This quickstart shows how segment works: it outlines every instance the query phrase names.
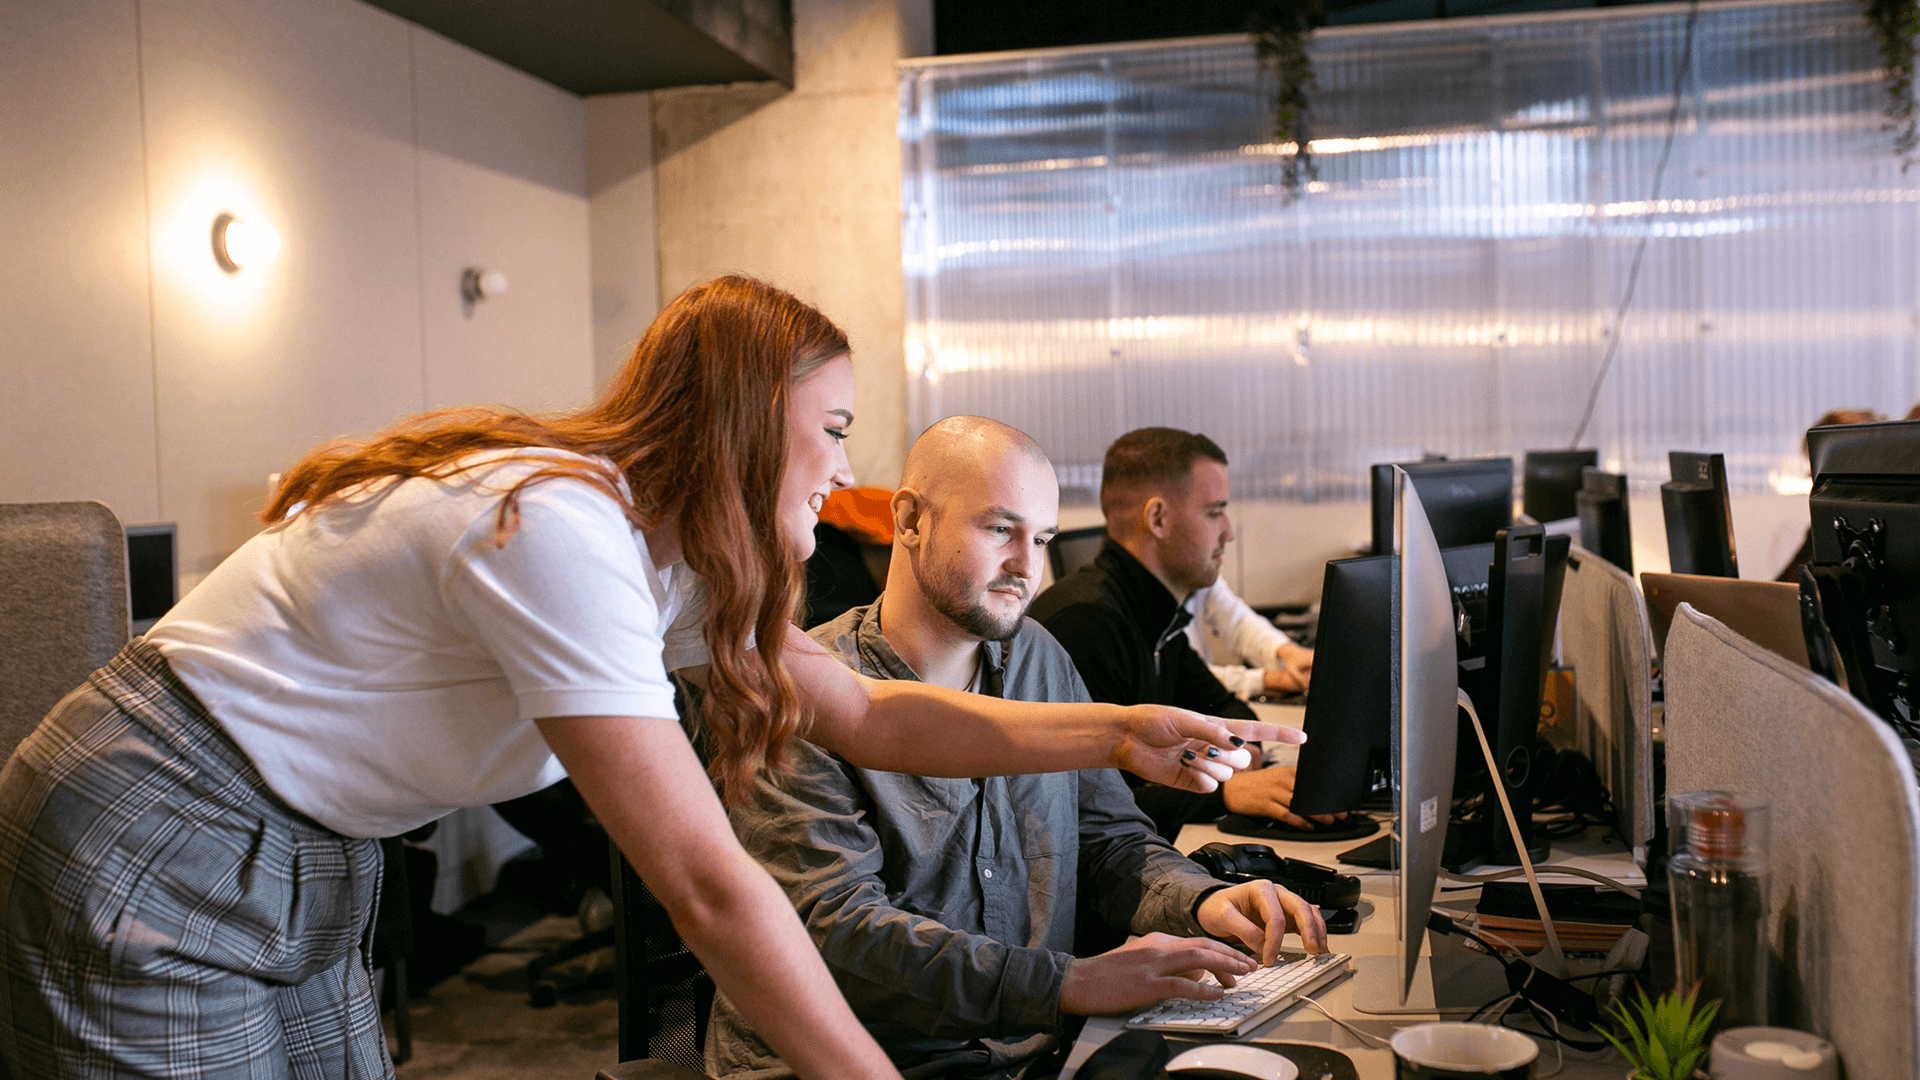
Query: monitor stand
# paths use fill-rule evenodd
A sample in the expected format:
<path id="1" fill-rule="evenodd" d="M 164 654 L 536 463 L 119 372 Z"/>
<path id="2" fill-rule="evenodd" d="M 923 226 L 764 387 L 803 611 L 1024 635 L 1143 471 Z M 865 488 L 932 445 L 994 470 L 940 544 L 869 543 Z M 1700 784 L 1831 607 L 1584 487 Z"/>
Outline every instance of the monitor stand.
<path id="1" fill-rule="evenodd" d="M 1442 859 L 1442 868 L 1452 874 L 1471 874 L 1485 867 L 1517 867 L 1521 864 L 1510 831 L 1502 815 L 1497 815 L 1498 805 L 1488 797 L 1496 816 L 1474 828 L 1450 827 Z M 1545 839 L 1536 836 L 1528 838 L 1527 855 L 1537 867 L 1547 863 L 1551 855 L 1551 846 Z"/>
<path id="2" fill-rule="evenodd" d="M 1469 837 L 1464 829 L 1449 829 L 1442 858 L 1442 868 L 1450 873 L 1465 874 L 1487 866 L 1507 867 L 1520 865 L 1511 843 L 1503 844 L 1498 851 L 1491 851 L 1484 837 Z M 1393 869 L 1393 836 L 1389 833 L 1339 854 L 1338 861 L 1351 865 L 1380 869 Z M 1552 850 L 1546 841 L 1536 838 L 1528 847 L 1529 858 L 1538 865 L 1547 863 Z"/>
<path id="3" fill-rule="evenodd" d="M 1396 956 L 1363 956 L 1355 958 L 1352 1003 L 1356 1011 L 1377 1015 L 1425 1014 L 1469 1015 L 1509 994 L 1504 965 L 1491 957 L 1461 952 L 1419 957 L 1405 1004 L 1400 1001 L 1400 962 Z"/>

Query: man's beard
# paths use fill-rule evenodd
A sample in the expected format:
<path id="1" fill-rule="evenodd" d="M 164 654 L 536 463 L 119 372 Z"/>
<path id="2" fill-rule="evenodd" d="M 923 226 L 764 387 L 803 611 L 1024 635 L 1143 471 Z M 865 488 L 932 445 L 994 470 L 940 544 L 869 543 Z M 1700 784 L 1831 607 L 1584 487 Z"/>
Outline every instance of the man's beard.
<path id="1" fill-rule="evenodd" d="M 1196 566 L 1181 567 L 1169 575 L 1177 585 L 1181 586 L 1190 594 L 1215 583 L 1219 578 L 1223 564 L 1210 557 Z"/>
<path id="2" fill-rule="evenodd" d="M 969 590 L 968 583 L 957 580 L 955 576 L 923 572 L 916 561 L 915 570 L 920 588 L 936 611 L 969 636 L 985 641 L 1005 641 L 1017 635 L 1032 597 L 1010 616 L 997 615 L 976 599 L 980 592 L 1008 585 L 1026 588 L 1023 582 L 1008 578 L 996 579 L 978 592 Z"/>

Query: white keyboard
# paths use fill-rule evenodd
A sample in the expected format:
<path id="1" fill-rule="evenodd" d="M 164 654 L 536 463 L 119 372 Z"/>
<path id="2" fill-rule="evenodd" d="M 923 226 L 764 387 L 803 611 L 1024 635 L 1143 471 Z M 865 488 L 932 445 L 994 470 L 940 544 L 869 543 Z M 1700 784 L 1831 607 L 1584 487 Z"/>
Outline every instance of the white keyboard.
<path id="1" fill-rule="evenodd" d="M 1126 1021 L 1128 1028 L 1209 1034 L 1233 1037 L 1248 1032 L 1348 970 L 1349 955 L 1328 953 L 1307 956 L 1298 960 L 1260 969 L 1238 978 L 1221 999 L 1210 1001 L 1182 998 L 1164 1000 Z M 1214 982 L 1212 974 L 1207 974 L 1206 981 Z"/>

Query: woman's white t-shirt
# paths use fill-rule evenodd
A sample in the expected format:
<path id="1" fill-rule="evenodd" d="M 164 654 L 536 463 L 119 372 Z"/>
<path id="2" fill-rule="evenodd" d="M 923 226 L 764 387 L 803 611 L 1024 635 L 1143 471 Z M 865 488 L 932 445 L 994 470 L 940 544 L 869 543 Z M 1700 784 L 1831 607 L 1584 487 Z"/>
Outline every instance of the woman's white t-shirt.
<path id="1" fill-rule="evenodd" d="M 643 539 L 610 496 L 580 479 L 542 479 L 521 491 L 518 530 L 500 545 L 495 521 L 504 491 L 554 458 L 587 459 L 552 451 L 505 451 L 479 455 L 484 465 L 450 479 L 385 481 L 282 522 L 249 540 L 167 614 L 147 635 L 285 802 L 328 827 L 354 838 L 397 835 L 459 808 L 504 801 L 548 786 L 566 775 L 532 720 L 593 714 L 671 720 L 677 715 L 667 671 L 706 663 L 701 592 L 684 564 L 655 567 Z"/>

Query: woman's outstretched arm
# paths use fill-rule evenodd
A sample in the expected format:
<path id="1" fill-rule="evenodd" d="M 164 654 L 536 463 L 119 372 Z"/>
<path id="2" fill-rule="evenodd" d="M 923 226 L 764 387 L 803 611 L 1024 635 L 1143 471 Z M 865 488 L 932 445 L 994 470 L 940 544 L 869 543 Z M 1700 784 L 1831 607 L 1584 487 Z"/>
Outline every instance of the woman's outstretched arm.
<path id="1" fill-rule="evenodd" d="M 1272 724 L 1213 718 L 1169 706 L 1013 702 L 901 680 L 870 680 L 850 670 L 795 628 L 787 631 L 783 660 L 814 716 L 805 737 L 862 767 L 932 776 L 967 777 L 1118 767 L 1162 784 L 1209 792 L 1236 770 L 1248 767 L 1251 757 L 1240 741 L 1303 742 L 1304 732 Z"/>
<path id="2" fill-rule="evenodd" d="M 895 1069 L 846 1004 L 784 892 L 739 845 L 702 766 L 676 721 L 622 717 L 564 717 L 539 720 L 538 726 L 596 816 L 666 908 L 678 932 L 721 989 L 785 1063 L 800 1076 L 817 1080 L 852 1077 L 899 1080 Z"/>

